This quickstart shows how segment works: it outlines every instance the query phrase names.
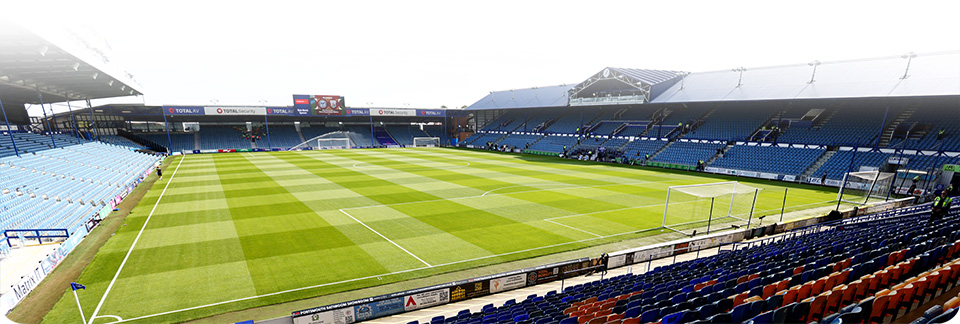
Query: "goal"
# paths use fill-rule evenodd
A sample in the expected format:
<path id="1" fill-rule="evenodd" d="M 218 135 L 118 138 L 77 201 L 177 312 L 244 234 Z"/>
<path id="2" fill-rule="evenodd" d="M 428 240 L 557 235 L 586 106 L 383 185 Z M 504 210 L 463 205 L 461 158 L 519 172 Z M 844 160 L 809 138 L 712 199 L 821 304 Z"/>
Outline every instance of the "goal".
<path id="1" fill-rule="evenodd" d="M 351 143 L 349 138 L 318 138 L 317 141 L 317 149 L 346 149 L 351 147 Z"/>
<path id="2" fill-rule="evenodd" d="M 751 218 L 755 207 L 757 195 L 761 189 L 734 181 L 716 183 L 676 186 L 672 186 L 668 188 L 662 223 L 661 227 L 692 236 L 698 231 L 705 234 L 717 229 L 748 223 Z"/>
<path id="3" fill-rule="evenodd" d="M 440 146 L 440 137 L 413 137 L 413 145 L 416 147 L 436 147 Z"/>
<path id="4" fill-rule="evenodd" d="M 861 171 L 857 172 L 850 172 L 844 175 L 838 194 L 837 200 L 844 202 L 858 204 L 865 204 L 871 201 L 876 201 L 885 200 L 893 182 L 895 173 L 875 171 Z"/>

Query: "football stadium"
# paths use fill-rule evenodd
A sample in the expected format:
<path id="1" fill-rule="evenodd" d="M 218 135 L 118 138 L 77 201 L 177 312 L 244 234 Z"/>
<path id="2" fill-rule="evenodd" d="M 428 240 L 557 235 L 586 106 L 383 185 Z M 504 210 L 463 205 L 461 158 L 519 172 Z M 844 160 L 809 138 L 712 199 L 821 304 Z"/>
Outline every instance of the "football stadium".
<path id="1" fill-rule="evenodd" d="M 83 37 L 43 32 L 12 23 L 0 23 L 0 254 L 0 306 L 7 321 L 19 323 L 428 323 L 432 324 L 791 323 L 946 323 L 960 308 L 960 212 L 951 206 L 960 185 L 960 51 L 888 54 L 856 59 L 795 62 L 707 71 L 671 70 L 599 66 L 574 82 L 477 93 L 470 105 L 458 108 L 383 107 L 338 93 L 290 91 L 284 104 L 154 103 L 107 102 L 103 100 L 150 95 L 134 78 Z"/>

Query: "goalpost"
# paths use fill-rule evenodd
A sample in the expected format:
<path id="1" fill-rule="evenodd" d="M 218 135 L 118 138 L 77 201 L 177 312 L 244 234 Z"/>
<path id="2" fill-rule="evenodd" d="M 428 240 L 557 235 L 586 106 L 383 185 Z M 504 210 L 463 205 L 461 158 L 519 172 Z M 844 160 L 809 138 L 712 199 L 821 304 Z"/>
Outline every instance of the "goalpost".
<path id="1" fill-rule="evenodd" d="M 706 228 L 704 233 L 709 233 L 711 228 L 716 229 L 719 224 L 738 226 L 738 224 L 747 224 L 751 221 L 755 206 L 758 193 L 762 189 L 732 181 L 715 183 L 677 186 L 672 186 L 668 188 L 662 223 L 661 227 L 692 236 L 702 227 Z"/>
<path id="2" fill-rule="evenodd" d="M 440 137 L 413 137 L 413 147 L 440 147 Z"/>
<path id="3" fill-rule="evenodd" d="M 349 138 L 318 138 L 317 141 L 317 149 L 345 149 L 350 148 L 351 144 Z"/>
<path id="4" fill-rule="evenodd" d="M 839 201 L 860 205 L 868 203 L 871 199 L 878 200 L 886 200 L 887 192 L 891 188 L 895 173 L 875 171 L 858 171 L 845 174 L 841 184 L 837 199 Z"/>

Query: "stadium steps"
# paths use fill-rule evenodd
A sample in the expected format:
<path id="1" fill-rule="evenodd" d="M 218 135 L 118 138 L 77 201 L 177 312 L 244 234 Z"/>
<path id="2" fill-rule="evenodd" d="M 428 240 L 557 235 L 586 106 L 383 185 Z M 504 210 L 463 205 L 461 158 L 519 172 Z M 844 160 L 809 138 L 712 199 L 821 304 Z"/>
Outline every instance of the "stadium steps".
<path id="1" fill-rule="evenodd" d="M 200 148 L 201 146 L 201 142 L 199 134 L 199 132 L 194 132 L 194 149 L 196 150 Z"/>
<path id="2" fill-rule="evenodd" d="M 885 147 L 889 145 L 893 138 L 896 129 L 903 123 L 911 118 L 917 110 L 917 107 L 913 106 L 907 108 L 891 121 L 887 124 L 881 136 L 881 139 L 879 143 L 879 147 Z"/>
<path id="3" fill-rule="evenodd" d="M 716 154 L 704 162 L 704 167 L 709 166 L 714 162 L 721 157 L 721 154 L 723 154 L 730 150 L 735 144 L 736 143 L 732 141 L 727 143 L 727 145 L 723 147 L 722 152 L 723 153 L 717 154 Z"/>
<path id="4" fill-rule="evenodd" d="M 254 149 L 258 148 L 258 145 L 256 141 L 251 140 L 251 148 L 255 148 Z"/>
<path id="5" fill-rule="evenodd" d="M 813 174 L 833 156 L 837 151 L 835 150 L 827 150 L 810 166 L 801 174 L 798 180 L 802 181 L 809 177 Z"/>
<path id="6" fill-rule="evenodd" d="M 771 133 L 764 134 L 763 138 L 758 139 L 756 138 L 762 131 L 766 130 L 767 126 L 775 120 L 780 120 L 780 118 L 784 112 L 782 109 L 775 114 L 756 128 L 754 132 L 748 137 L 749 140 L 761 142 L 759 141 L 765 141 L 767 136 Z M 779 126 L 779 123 L 776 124 Z"/>
<path id="7" fill-rule="evenodd" d="M 301 143 L 306 142 L 306 140 L 302 132 L 300 127 L 296 127 L 296 131 Z"/>
<path id="8" fill-rule="evenodd" d="M 663 146 L 655 152 L 649 156 L 651 157 L 644 162 L 652 160 L 658 155 L 664 151 L 674 143 L 674 141 L 669 141 L 668 143 Z"/>

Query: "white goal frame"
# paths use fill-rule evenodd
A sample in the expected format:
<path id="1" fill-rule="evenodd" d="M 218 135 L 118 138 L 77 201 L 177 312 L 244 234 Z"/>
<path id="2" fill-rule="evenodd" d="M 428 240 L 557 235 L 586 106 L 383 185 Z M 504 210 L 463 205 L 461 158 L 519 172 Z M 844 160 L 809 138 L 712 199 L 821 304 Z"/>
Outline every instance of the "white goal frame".
<path id="1" fill-rule="evenodd" d="M 756 206 L 756 202 L 759 191 L 764 189 L 740 184 L 736 181 L 730 181 L 726 182 L 722 182 L 702 184 L 673 186 L 668 187 L 661 227 L 667 229 L 690 236 L 695 235 L 696 231 L 690 232 L 689 233 L 674 227 L 703 222 L 707 222 L 707 230 L 703 233 L 707 235 L 710 231 L 710 224 L 712 220 L 727 217 L 747 222 L 747 226 L 749 227 Z M 728 193 L 719 194 L 716 196 L 721 196 L 731 194 L 730 200 L 727 204 L 727 210 L 724 216 L 722 209 L 718 212 L 713 212 L 713 205 L 715 202 L 711 205 L 711 212 L 706 220 L 699 220 L 683 223 L 667 225 L 666 222 L 668 215 L 670 204 L 670 196 L 673 191 L 680 191 L 684 188 L 690 188 L 710 186 L 718 186 L 722 185 L 733 185 L 733 190 Z M 738 195 L 752 195 L 749 214 L 746 220 L 733 214 L 733 209 L 738 193 L 738 186 L 745 190 Z M 718 214 L 723 216 L 714 216 L 714 214 Z M 695 196 L 695 195 L 687 193 L 688 195 Z M 716 197 L 711 197 L 712 201 Z"/>
<path id="2" fill-rule="evenodd" d="M 317 149 L 347 149 L 351 148 L 351 143 L 350 138 L 344 138 L 333 137 L 329 138 L 321 138 L 317 139 Z M 339 144 L 341 145 L 334 145 Z"/>
<path id="3" fill-rule="evenodd" d="M 416 147 L 439 147 L 440 145 L 440 138 L 438 137 L 413 137 L 413 146 Z M 425 144 L 419 143 L 417 143 L 422 141 L 424 141 L 429 142 Z"/>
<path id="4" fill-rule="evenodd" d="M 839 187 L 837 201 L 850 203 L 859 205 L 863 205 L 869 202 L 871 198 L 885 200 L 888 198 L 883 194 L 883 190 L 890 190 L 895 178 L 896 173 L 875 171 L 860 171 L 858 172 L 851 172 L 845 173 Z M 863 192 L 863 201 L 848 199 L 843 196 L 849 195 L 851 190 Z M 857 181 L 851 180 L 852 176 L 866 181 Z"/>

